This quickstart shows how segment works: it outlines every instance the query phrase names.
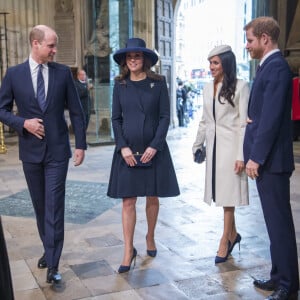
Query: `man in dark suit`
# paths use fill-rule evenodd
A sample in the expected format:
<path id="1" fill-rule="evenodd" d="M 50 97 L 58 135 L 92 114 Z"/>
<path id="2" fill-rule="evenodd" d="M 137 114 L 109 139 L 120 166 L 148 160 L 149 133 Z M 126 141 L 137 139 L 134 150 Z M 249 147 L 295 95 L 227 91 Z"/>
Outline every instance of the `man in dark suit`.
<path id="1" fill-rule="evenodd" d="M 37 25 L 32 30 L 29 37 L 31 48 L 29 59 L 25 62 L 8 69 L 2 83 L 0 90 L 0 121 L 17 131 L 19 138 L 19 155 L 36 215 L 38 231 L 44 247 L 44 255 L 38 260 L 38 268 L 44 268 L 48 267 L 46 281 L 50 283 L 59 283 L 62 277 L 58 272 L 58 268 L 64 240 L 64 218 L 65 186 L 69 160 L 71 156 L 71 152 L 68 129 L 64 114 L 64 107 L 68 108 L 75 137 L 74 165 L 78 166 L 83 162 L 86 145 L 85 124 L 83 112 L 70 70 L 67 66 L 53 62 L 56 51 L 58 38 L 54 30 L 44 25 Z M 18 111 L 17 115 L 12 112 L 14 100 Z"/>
<path id="2" fill-rule="evenodd" d="M 292 75 L 288 65 L 278 48 L 277 43 L 280 31 L 278 24 L 272 17 L 260 17 L 253 20 L 245 26 L 247 42 L 246 47 L 252 59 L 259 59 L 259 67 L 254 80 L 250 96 L 248 111 L 248 123 L 246 129 L 244 144 L 244 155 L 247 175 L 252 179 L 256 179 L 257 188 L 260 198 L 270 242 L 270 247 L 272 266 L 269 280 L 255 280 L 254 285 L 260 289 L 274 291 L 267 299 L 272 300 L 279 300 L 292 299 L 296 296 L 299 286 L 298 261 L 295 233 L 290 203 L 290 177 L 294 169 L 291 118 Z"/>
<path id="3" fill-rule="evenodd" d="M 90 118 L 91 108 L 91 104 L 89 91 L 92 87 L 93 86 L 88 84 L 87 79 L 86 72 L 82 69 L 78 69 L 77 74 L 77 78 L 75 81 L 75 85 L 77 89 L 81 103 L 84 112 L 86 125 L 86 130 L 88 127 Z"/>

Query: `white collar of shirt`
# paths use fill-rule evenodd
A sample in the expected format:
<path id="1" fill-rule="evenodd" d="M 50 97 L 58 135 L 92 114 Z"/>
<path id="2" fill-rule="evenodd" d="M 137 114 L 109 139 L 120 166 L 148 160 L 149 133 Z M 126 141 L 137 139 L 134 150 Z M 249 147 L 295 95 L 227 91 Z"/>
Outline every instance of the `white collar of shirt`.
<path id="1" fill-rule="evenodd" d="M 259 63 L 260 66 L 262 66 L 262 65 L 268 57 L 275 53 L 281 51 L 279 49 L 276 49 L 272 50 L 265 55 L 261 60 Z"/>
<path id="2" fill-rule="evenodd" d="M 29 63 L 31 75 L 33 86 L 35 94 L 36 96 L 37 86 L 37 77 L 39 64 L 33 59 L 31 55 L 29 57 Z M 45 94 L 47 97 L 48 85 L 48 80 L 49 76 L 48 65 L 46 62 L 45 64 L 43 64 L 42 72 L 44 80 L 45 86 Z"/>
<path id="3" fill-rule="evenodd" d="M 39 65 L 32 57 L 30 54 L 29 58 L 29 62 L 30 68 L 32 70 L 37 70 Z M 44 69 L 48 70 L 48 65 L 47 63 L 43 63 L 45 64 L 41 64 L 43 65 L 43 69 L 46 68 Z"/>

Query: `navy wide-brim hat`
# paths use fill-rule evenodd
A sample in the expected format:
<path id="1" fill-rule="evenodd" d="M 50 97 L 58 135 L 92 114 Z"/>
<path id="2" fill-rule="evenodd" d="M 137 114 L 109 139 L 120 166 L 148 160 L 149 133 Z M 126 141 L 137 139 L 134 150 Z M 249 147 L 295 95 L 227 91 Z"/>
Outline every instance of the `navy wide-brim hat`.
<path id="1" fill-rule="evenodd" d="M 125 48 L 123 48 L 117 51 L 113 54 L 113 59 L 114 59 L 116 63 L 120 65 L 123 59 L 124 59 L 127 52 L 143 52 L 145 56 L 149 58 L 151 60 L 152 66 L 156 64 L 158 60 L 158 58 L 157 54 L 153 51 L 147 48 L 146 49 L 146 44 L 144 40 L 139 38 L 131 38 L 127 40 L 127 42 Z"/>

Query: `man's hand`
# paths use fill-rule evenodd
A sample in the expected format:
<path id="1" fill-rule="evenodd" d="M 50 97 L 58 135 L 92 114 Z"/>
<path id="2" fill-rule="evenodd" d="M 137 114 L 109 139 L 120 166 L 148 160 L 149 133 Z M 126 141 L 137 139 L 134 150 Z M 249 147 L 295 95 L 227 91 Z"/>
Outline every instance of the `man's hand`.
<path id="1" fill-rule="evenodd" d="M 256 179 L 259 175 L 258 172 L 259 164 L 255 162 L 250 159 L 247 163 L 246 166 L 246 172 L 248 176 L 252 179 Z"/>
<path id="2" fill-rule="evenodd" d="M 37 138 L 42 139 L 44 138 L 45 134 L 44 128 L 43 121 L 42 119 L 34 118 L 33 119 L 29 119 L 25 120 L 23 127 L 30 133 L 36 136 Z"/>
<path id="3" fill-rule="evenodd" d="M 85 155 L 85 150 L 81 149 L 75 149 L 73 158 L 74 166 L 79 166 L 83 162 Z"/>

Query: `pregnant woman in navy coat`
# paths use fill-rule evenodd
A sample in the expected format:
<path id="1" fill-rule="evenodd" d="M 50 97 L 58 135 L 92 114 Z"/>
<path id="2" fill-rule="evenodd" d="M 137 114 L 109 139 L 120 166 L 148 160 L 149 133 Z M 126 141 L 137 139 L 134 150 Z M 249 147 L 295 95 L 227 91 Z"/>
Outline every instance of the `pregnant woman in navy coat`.
<path id="1" fill-rule="evenodd" d="M 171 197 L 179 194 L 179 189 L 174 169 L 166 139 L 170 120 L 170 105 L 166 82 L 164 77 L 151 71 L 151 67 L 156 64 L 158 57 L 154 52 L 146 47 L 144 40 L 137 38 L 132 38 L 127 41 L 126 48 L 119 49 L 112 58 L 121 66 L 121 74 L 116 77 L 113 94 L 112 121 L 116 145 L 113 157 L 107 196 L 123 199 L 122 218 L 123 231 L 125 247 L 123 260 L 118 272 L 122 273 L 130 271 L 131 264 L 136 258 L 137 252 L 133 245 L 133 241 L 136 218 L 136 202 L 138 196 L 146 196 L 146 212 L 148 227 L 148 231 L 146 235 L 147 253 L 150 257 L 155 257 L 157 253 L 154 237 L 154 232 L 158 215 L 159 207 L 158 197 Z"/>

